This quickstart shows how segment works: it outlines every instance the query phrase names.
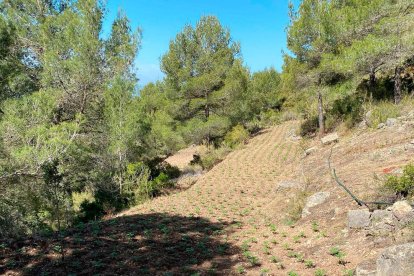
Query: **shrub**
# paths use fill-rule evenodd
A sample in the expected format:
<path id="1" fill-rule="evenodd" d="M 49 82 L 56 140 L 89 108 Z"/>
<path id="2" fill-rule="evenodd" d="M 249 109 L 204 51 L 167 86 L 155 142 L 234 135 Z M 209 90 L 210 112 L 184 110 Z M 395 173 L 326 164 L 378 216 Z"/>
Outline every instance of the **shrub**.
<path id="1" fill-rule="evenodd" d="M 309 137 L 316 133 L 319 127 L 318 122 L 318 116 L 314 115 L 312 116 L 311 116 L 304 121 L 302 123 L 300 127 L 300 135 L 304 137 L 307 136 Z"/>
<path id="2" fill-rule="evenodd" d="M 413 164 L 409 164 L 404 168 L 403 175 L 399 177 L 397 176 L 389 176 L 384 185 L 388 189 L 395 193 L 396 193 L 397 196 L 401 197 L 405 197 L 409 196 L 414 195 L 414 166 Z"/>
<path id="3" fill-rule="evenodd" d="M 242 125 L 238 125 L 234 127 L 233 127 L 231 131 L 227 133 L 224 139 L 224 143 L 228 146 L 232 148 L 234 148 L 239 145 L 242 144 L 246 143 L 249 137 L 249 133 Z"/>
<path id="4" fill-rule="evenodd" d="M 223 146 L 223 147 L 211 149 L 201 156 L 201 165 L 204 169 L 208 170 L 212 168 L 215 165 L 221 162 L 230 151 L 231 151 L 229 147 Z"/>
<path id="5" fill-rule="evenodd" d="M 367 118 L 369 126 L 375 128 L 381 123 L 385 123 L 388 118 L 394 118 L 400 116 L 400 113 L 401 107 L 392 103 L 393 102 L 388 102 L 384 101 L 379 103 L 372 108 L 370 113 L 372 114 Z"/>
<path id="6" fill-rule="evenodd" d="M 349 95 L 345 97 L 338 99 L 333 102 L 332 107 L 328 112 L 327 117 L 331 120 L 337 122 L 335 123 L 341 122 L 345 122 L 347 127 L 352 127 L 362 120 L 363 112 L 362 104 L 363 100 L 361 96 L 355 95 Z M 333 123 L 331 127 L 332 128 L 336 126 Z M 329 130 L 329 125 L 328 128 Z"/>

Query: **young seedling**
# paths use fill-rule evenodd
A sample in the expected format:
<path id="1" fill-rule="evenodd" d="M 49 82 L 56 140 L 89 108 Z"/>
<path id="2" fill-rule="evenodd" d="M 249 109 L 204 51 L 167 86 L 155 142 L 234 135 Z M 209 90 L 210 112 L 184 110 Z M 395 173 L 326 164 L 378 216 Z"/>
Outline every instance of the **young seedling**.
<path id="1" fill-rule="evenodd" d="M 275 256 L 271 256 L 270 259 L 271 262 L 274 263 L 280 263 L 281 262 L 280 258 L 279 258 Z"/>
<path id="2" fill-rule="evenodd" d="M 241 266 L 238 266 L 236 269 L 239 274 L 244 274 L 245 273 L 245 269 Z"/>
<path id="3" fill-rule="evenodd" d="M 314 275 L 317 276 L 326 276 L 327 274 L 325 270 L 318 268 L 320 269 L 315 270 L 315 271 Z"/>
<path id="4" fill-rule="evenodd" d="M 342 265 L 345 265 L 346 263 L 345 259 L 344 261 L 345 253 L 341 251 L 338 247 L 332 247 L 329 252 L 330 254 L 330 255 L 334 256 L 338 258 L 338 263 Z"/>
<path id="5" fill-rule="evenodd" d="M 314 268 L 315 266 L 314 262 L 313 261 L 308 259 L 309 260 L 306 260 L 304 261 L 306 269 L 307 268 Z"/>
<path id="6" fill-rule="evenodd" d="M 319 226 L 317 222 L 315 221 L 313 221 L 312 224 L 312 230 L 315 232 L 319 232 Z"/>

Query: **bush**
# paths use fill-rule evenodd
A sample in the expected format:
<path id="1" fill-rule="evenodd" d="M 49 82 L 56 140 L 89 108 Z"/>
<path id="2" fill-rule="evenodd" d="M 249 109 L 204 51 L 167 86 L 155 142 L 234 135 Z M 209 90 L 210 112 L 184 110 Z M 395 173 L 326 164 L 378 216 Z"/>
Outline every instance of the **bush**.
<path id="1" fill-rule="evenodd" d="M 306 136 L 309 137 L 313 135 L 318 131 L 319 125 L 318 120 L 318 116 L 315 115 L 308 118 L 304 121 L 302 123 L 300 127 L 300 135 L 304 137 Z"/>
<path id="2" fill-rule="evenodd" d="M 408 164 L 404 169 L 403 174 L 401 177 L 393 176 L 389 176 L 385 183 L 385 187 L 393 192 L 399 197 L 405 197 L 414 195 L 414 165 L 412 164 Z"/>
<path id="3" fill-rule="evenodd" d="M 370 113 L 372 114 L 367 119 L 367 121 L 370 127 L 377 128 L 377 126 L 381 123 L 385 123 L 388 118 L 395 118 L 399 116 L 400 116 L 401 108 L 400 106 L 396 105 L 391 102 L 384 101 L 379 103 L 372 108 Z"/>
<path id="4" fill-rule="evenodd" d="M 334 101 L 331 109 L 327 113 L 327 122 L 330 118 L 330 120 L 336 122 L 336 123 L 341 122 L 345 122 L 347 127 L 351 128 L 361 121 L 363 116 L 363 110 L 362 106 L 363 100 L 361 96 L 355 95 L 349 95 L 345 97 L 338 99 Z M 327 124 L 328 129 L 336 127 L 334 122 L 332 125 Z"/>
<path id="5" fill-rule="evenodd" d="M 203 169 L 208 170 L 215 166 L 217 164 L 221 162 L 231 150 L 231 149 L 225 146 L 216 149 L 215 148 L 208 151 L 204 154 L 201 157 L 201 165 Z"/>
<path id="6" fill-rule="evenodd" d="M 231 131 L 227 133 L 224 139 L 224 143 L 231 148 L 234 148 L 241 144 L 242 144 L 246 143 L 249 137 L 249 133 L 242 125 L 238 125 L 234 127 L 233 127 Z"/>

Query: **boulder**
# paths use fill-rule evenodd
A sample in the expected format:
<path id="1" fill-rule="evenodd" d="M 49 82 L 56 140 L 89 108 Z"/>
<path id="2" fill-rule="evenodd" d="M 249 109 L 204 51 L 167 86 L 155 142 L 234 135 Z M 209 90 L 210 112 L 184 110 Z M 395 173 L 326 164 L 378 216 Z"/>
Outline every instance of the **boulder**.
<path id="1" fill-rule="evenodd" d="M 414 243 L 409 243 L 400 245 L 393 246 L 388 248 L 382 252 L 377 260 L 377 276 L 397 276 L 414 275 Z"/>
<path id="2" fill-rule="evenodd" d="M 355 275 L 358 276 L 376 276 L 376 264 L 375 260 L 368 260 L 361 263 L 356 267 L 355 271 Z"/>
<path id="3" fill-rule="evenodd" d="M 352 210 L 348 211 L 348 226 L 349 228 L 358 229 L 362 229 L 368 227 L 370 224 L 370 218 L 371 214 L 368 209 L 364 209 L 360 210 Z"/>
<path id="4" fill-rule="evenodd" d="M 396 201 L 391 208 L 393 215 L 399 220 L 400 220 L 407 216 L 412 212 L 413 212 L 413 209 L 410 204 L 406 201 Z"/>
<path id="5" fill-rule="evenodd" d="M 309 210 L 311 208 L 321 204 L 325 202 L 326 200 L 330 195 L 330 193 L 328 192 L 318 192 L 309 197 L 306 202 L 305 206 L 302 212 L 302 218 L 303 218 L 311 214 Z"/>
<path id="6" fill-rule="evenodd" d="M 309 155 L 317 151 L 318 148 L 316 147 L 312 147 L 305 150 L 305 156 Z"/>
<path id="7" fill-rule="evenodd" d="M 380 123 L 379 125 L 378 123 L 377 129 L 381 129 L 385 127 L 386 125 L 384 123 Z"/>
<path id="8" fill-rule="evenodd" d="M 396 125 L 397 123 L 397 119 L 393 118 L 389 118 L 385 121 L 387 122 L 385 123 L 387 127 L 392 127 Z"/>
<path id="9" fill-rule="evenodd" d="M 276 191 L 282 190 L 295 189 L 299 189 L 303 188 L 303 184 L 301 182 L 294 180 L 284 180 L 280 182 L 279 181 L 278 187 L 277 185 Z"/>
<path id="10" fill-rule="evenodd" d="M 387 235 L 391 233 L 395 228 L 395 224 L 394 217 L 391 211 L 383 210 L 374 210 L 374 211 L 371 216 L 371 225 L 370 230 L 371 234 L 378 235 Z"/>
<path id="11" fill-rule="evenodd" d="M 327 145 L 338 141 L 339 139 L 339 137 L 337 133 L 335 132 L 336 133 L 332 133 L 323 137 L 322 139 L 321 137 L 321 141 L 323 145 Z"/>

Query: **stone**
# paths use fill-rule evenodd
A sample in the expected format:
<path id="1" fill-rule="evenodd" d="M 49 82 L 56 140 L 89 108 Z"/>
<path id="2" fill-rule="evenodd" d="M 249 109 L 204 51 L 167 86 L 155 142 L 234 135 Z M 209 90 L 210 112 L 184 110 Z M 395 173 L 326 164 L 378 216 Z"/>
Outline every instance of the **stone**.
<path id="1" fill-rule="evenodd" d="M 337 142 L 339 139 L 339 137 L 337 133 L 335 132 L 336 133 L 332 133 L 327 135 L 321 139 L 322 144 L 324 145 L 328 145 L 332 143 Z"/>
<path id="2" fill-rule="evenodd" d="M 370 217 L 371 221 L 370 233 L 374 235 L 387 235 L 391 233 L 395 228 L 395 224 L 394 217 L 391 211 L 383 210 L 374 210 Z"/>
<path id="3" fill-rule="evenodd" d="M 372 111 L 368 111 L 365 115 L 365 121 L 367 125 L 367 126 L 371 127 L 372 125 Z"/>
<path id="4" fill-rule="evenodd" d="M 316 146 L 315 147 L 311 147 L 311 148 L 305 150 L 305 156 L 309 155 L 317 151 L 318 149 Z"/>
<path id="5" fill-rule="evenodd" d="M 299 189 L 303 188 L 303 184 L 301 182 L 294 180 L 284 180 L 280 182 L 279 181 L 278 187 L 277 185 L 276 191 L 282 190 L 295 189 Z"/>
<path id="6" fill-rule="evenodd" d="M 409 142 L 412 144 L 414 144 L 414 139 Z"/>
<path id="7" fill-rule="evenodd" d="M 377 129 L 381 129 L 385 127 L 386 125 L 384 123 L 380 123 L 379 125 L 378 123 Z"/>
<path id="8" fill-rule="evenodd" d="M 309 209 L 321 204 L 325 202 L 330 195 L 330 192 L 319 192 L 310 196 L 307 200 L 304 208 L 302 212 L 302 219 L 310 214 L 311 214 Z"/>
<path id="9" fill-rule="evenodd" d="M 370 217 L 371 215 L 368 209 L 361 209 L 359 210 L 352 210 L 348 211 L 348 227 L 352 229 L 362 229 L 368 227 L 370 224 Z"/>
<path id="10" fill-rule="evenodd" d="M 393 246 L 386 249 L 381 253 L 377 260 L 377 276 L 397 276 L 414 275 L 414 242 L 400 245 Z"/>
<path id="11" fill-rule="evenodd" d="M 398 201 L 394 203 L 391 209 L 394 216 L 399 220 L 403 219 L 405 217 L 410 214 L 413 210 L 413 209 L 410 204 L 406 201 Z"/>
<path id="12" fill-rule="evenodd" d="M 375 260 L 368 260 L 361 263 L 356 267 L 355 274 L 357 276 L 376 276 L 376 272 L 377 272 L 376 268 L 376 264 Z"/>
<path id="13" fill-rule="evenodd" d="M 385 121 L 387 122 L 385 123 L 387 127 L 392 127 L 396 125 L 397 123 L 397 119 L 393 118 L 389 118 Z"/>

